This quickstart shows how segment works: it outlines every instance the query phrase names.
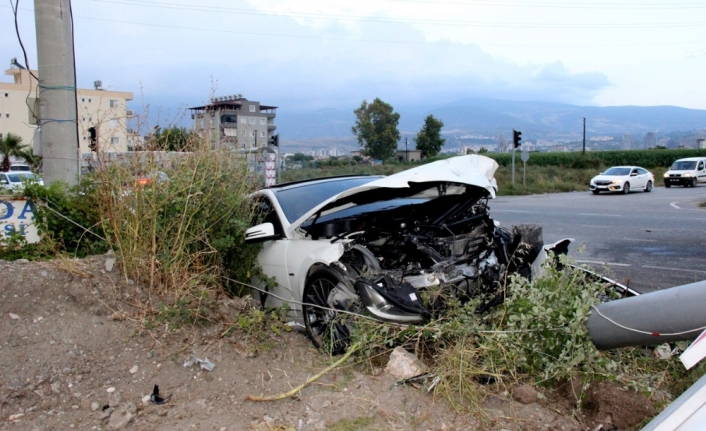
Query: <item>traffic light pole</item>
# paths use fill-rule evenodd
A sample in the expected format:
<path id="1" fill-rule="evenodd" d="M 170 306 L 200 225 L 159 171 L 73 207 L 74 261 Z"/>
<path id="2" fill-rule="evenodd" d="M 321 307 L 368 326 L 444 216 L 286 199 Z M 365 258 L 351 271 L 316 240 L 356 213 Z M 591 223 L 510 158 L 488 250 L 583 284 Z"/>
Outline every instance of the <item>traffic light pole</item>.
<path id="1" fill-rule="evenodd" d="M 515 149 L 513 145 L 512 154 L 512 184 L 514 187 L 515 181 Z"/>

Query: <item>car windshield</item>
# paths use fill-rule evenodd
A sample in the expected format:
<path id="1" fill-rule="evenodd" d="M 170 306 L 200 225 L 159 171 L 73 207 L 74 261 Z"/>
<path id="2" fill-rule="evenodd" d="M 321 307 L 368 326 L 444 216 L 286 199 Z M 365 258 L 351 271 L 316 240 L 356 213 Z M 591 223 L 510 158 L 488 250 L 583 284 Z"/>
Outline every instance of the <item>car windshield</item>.
<path id="1" fill-rule="evenodd" d="M 670 169 L 673 170 L 692 170 L 694 169 L 696 165 L 696 161 L 677 161 L 672 164 L 672 165 Z"/>
<path id="2" fill-rule="evenodd" d="M 38 180 L 37 176 L 31 173 L 17 172 L 19 173 L 7 173 L 7 176 L 10 182 L 14 183 L 18 183 L 22 182 L 22 179 L 33 179 Z"/>
<path id="3" fill-rule="evenodd" d="M 360 214 L 394 209 L 402 206 L 420 204 L 430 200 L 427 198 L 403 198 L 392 200 L 380 201 L 359 205 L 352 207 L 347 207 L 341 210 L 328 214 L 322 216 L 317 220 L 317 224 L 322 224 L 333 220 L 356 216 Z M 309 227 L 314 220 L 310 219 L 302 225 L 305 229 Z"/>
<path id="4" fill-rule="evenodd" d="M 359 186 L 380 178 L 376 176 L 367 177 L 345 178 L 315 183 L 305 183 L 298 185 L 294 185 L 281 189 L 274 189 L 278 201 L 287 219 L 291 223 L 297 220 L 303 215 L 317 205 L 335 195 L 351 188 Z"/>
<path id="5" fill-rule="evenodd" d="M 10 167 L 10 171 L 31 171 L 30 167 L 26 165 L 13 165 Z"/>
<path id="6" fill-rule="evenodd" d="M 620 168 L 614 167 L 605 171 L 603 175 L 612 176 L 626 176 L 630 174 L 631 169 L 629 168 Z"/>

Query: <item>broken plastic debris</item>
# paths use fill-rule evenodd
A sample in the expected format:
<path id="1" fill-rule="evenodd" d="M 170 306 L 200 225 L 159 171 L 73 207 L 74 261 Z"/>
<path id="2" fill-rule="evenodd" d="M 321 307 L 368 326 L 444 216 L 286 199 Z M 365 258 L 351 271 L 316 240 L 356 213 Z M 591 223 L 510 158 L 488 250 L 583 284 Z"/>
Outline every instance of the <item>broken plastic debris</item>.
<path id="1" fill-rule="evenodd" d="M 152 395 L 150 397 L 150 401 L 155 404 L 159 405 L 167 403 L 169 401 L 173 394 L 170 393 L 169 395 L 163 398 L 160 396 L 159 391 L 158 385 L 155 384 L 154 386 Z"/>
<path id="2" fill-rule="evenodd" d="M 204 369 L 208 371 L 212 371 L 216 365 L 206 357 L 203 359 L 198 358 L 192 354 L 184 363 L 184 367 L 190 367 L 198 363 L 201 369 Z"/>
<path id="3" fill-rule="evenodd" d="M 659 359 L 666 360 L 670 358 L 674 355 L 678 353 L 678 349 L 676 348 L 672 349 L 668 343 L 665 343 L 655 348 L 654 352 L 654 356 Z"/>

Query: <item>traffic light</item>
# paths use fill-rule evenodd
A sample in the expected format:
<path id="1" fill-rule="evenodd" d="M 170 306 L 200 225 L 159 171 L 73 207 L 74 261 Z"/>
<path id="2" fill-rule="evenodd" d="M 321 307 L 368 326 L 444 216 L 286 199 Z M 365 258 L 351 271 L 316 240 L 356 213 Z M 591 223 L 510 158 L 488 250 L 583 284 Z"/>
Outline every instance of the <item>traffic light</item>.
<path id="1" fill-rule="evenodd" d="M 279 147 L 279 135 L 273 135 L 270 139 L 270 145 L 274 146 L 275 147 Z"/>
<path id="2" fill-rule="evenodd" d="M 521 132 L 513 129 L 513 140 L 514 148 L 517 148 L 522 144 L 520 143 L 521 139 Z"/>
<path id="3" fill-rule="evenodd" d="M 90 150 L 94 152 L 97 152 L 97 132 L 96 128 L 92 126 L 88 128 L 90 144 L 89 145 Z"/>

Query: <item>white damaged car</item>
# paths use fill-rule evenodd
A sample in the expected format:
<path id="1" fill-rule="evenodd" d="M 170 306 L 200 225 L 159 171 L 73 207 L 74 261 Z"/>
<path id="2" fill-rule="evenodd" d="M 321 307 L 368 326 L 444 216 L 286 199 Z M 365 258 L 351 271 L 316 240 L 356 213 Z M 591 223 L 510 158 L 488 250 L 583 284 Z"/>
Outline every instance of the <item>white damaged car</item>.
<path id="1" fill-rule="evenodd" d="M 418 323 L 429 319 L 441 305 L 431 300 L 423 300 L 422 291 L 434 290 L 464 299 L 480 294 L 484 300 L 476 311 L 481 312 L 502 302 L 504 295 L 502 287 L 507 272 L 518 272 L 528 278 L 537 273 L 546 256 L 540 226 L 529 225 L 501 228 L 490 218 L 488 203 L 495 195 L 493 175 L 498 165 L 494 160 L 483 156 L 469 155 L 438 161 L 389 176 L 354 176 L 334 177 L 283 184 L 259 191 L 251 196 L 258 209 L 257 225 L 246 230 L 246 243 L 264 242 L 257 259 L 265 275 L 276 278 L 277 285 L 266 293 L 254 292 L 264 306 L 277 306 L 288 303 L 293 318 L 302 323 L 317 347 L 326 344 L 335 352 L 343 351 L 348 340 L 350 328 L 337 310 L 373 316 L 381 320 L 402 323 Z M 566 251 L 569 240 L 555 244 L 559 252 Z"/>

